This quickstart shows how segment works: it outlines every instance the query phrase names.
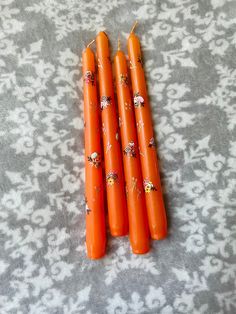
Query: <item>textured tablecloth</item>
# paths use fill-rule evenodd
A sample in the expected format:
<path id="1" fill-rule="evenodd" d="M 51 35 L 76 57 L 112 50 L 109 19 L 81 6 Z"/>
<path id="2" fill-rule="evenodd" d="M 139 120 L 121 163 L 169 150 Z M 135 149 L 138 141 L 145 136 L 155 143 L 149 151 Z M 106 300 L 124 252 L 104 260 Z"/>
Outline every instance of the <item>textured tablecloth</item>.
<path id="1" fill-rule="evenodd" d="M 0 314 L 31 314 L 124 313 L 205 313 L 209 314 L 236 313 L 235 279 L 236 275 L 236 228 L 235 224 L 236 204 L 236 97 L 236 0 L 163 0 L 109 1 L 49 0 L 0 0 L 0 257 Z M 126 38 L 135 19 L 140 22 L 136 32 L 141 38 L 154 123 L 159 149 L 159 155 L 169 226 L 168 240 L 152 242 L 152 251 L 143 257 L 131 254 L 127 237 L 115 239 L 108 237 L 107 257 L 98 261 L 88 261 L 85 252 L 84 156 L 82 83 L 81 74 L 81 53 L 86 43 L 92 40 L 98 31 L 105 29 L 110 37 L 113 56 L 116 48 L 118 33 L 121 37 L 122 48 L 126 50 Z"/>

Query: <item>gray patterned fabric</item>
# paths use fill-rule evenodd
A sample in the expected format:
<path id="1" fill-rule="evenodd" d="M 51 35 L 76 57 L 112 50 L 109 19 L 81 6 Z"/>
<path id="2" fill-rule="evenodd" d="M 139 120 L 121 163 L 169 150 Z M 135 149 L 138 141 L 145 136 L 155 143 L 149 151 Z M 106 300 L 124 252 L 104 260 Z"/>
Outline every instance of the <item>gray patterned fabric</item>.
<path id="1" fill-rule="evenodd" d="M 23 314 L 132 313 L 199 313 L 216 314 L 236 312 L 236 229 L 235 225 L 236 193 L 236 105 L 235 101 L 236 69 L 236 0 L 143 0 L 130 1 L 28 0 L 0 0 L 0 253 L 0 314 Z M 97 262 L 86 259 L 85 246 L 84 159 L 82 81 L 81 76 L 81 52 L 85 45 L 101 30 L 106 30 L 110 37 L 113 56 L 116 48 L 118 33 L 121 37 L 122 46 L 126 51 L 126 39 L 131 26 L 136 18 L 140 22 L 136 31 L 141 40 L 145 63 L 155 129 L 159 146 L 159 154 L 169 226 L 169 238 L 163 241 L 153 241 L 151 253 L 143 256 L 132 255 L 127 237 L 115 239 L 108 236 L 107 256 Z"/>

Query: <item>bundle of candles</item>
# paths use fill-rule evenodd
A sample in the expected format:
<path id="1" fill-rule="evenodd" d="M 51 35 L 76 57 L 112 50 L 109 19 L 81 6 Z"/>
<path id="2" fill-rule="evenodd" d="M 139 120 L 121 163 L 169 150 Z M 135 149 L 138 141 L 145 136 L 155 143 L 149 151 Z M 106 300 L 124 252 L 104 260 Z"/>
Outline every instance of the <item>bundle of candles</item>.
<path id="1" fill-rule="evenodd" d="M 143 254 L 149 251 L 149 238 L 160 240 L 167 236 L 167 224 L 162 192 L 150 109 L 142 61 L 139 37 L 133 32 L 138 22 L 135 22 L 127 41 L 129 61 L 129 73 L 125 54 L 120 49 L 120 44 L 118 40 L 118 50 L 114 58 L 114 64 L 118 111 L 116 106 L 114 94 L 112 70 L 109 48 L 109 40 L 106 32 L 100 32 L 96 38 L 97 57 L 95 62 L 95 56 L 90 47 L 93 40 L 83 52 L 82 58 L 84 89 L 85 150 L 85 184 L 86 206 L 86 244 L 88 257 L 94 259 L 104 256 L 106 248 L 105 203 L 104 190 L 106 190 L 109 229 L 112 236 L 123 236 L 129 234 L 130 244 L 134 254 Z M 98 103 L 97 79 L 96 70 L 97 61 L 100 105 Z M 102 155 L 104 158 L 105 170 L 103 173 L 102 162 Z M 131 75 L 131 87 L 128 83 Z M 121 136 L 121 145 L 119 140 Z"/>

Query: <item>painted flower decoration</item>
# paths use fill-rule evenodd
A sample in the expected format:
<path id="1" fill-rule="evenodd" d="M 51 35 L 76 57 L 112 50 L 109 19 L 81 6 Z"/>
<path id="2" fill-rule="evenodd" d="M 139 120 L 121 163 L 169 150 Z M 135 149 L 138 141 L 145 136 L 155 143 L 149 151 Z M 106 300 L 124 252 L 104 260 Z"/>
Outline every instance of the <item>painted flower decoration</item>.
<path id="1" fill-rule="evenodd" d="M 111 97 L 109 96 L 102 96 L 101 99 L 101 107 L 102 111 L 103 109 L 109 107 L 107 106 L 111 105 Z"/>
<path id="2" fill-rule="evenodd" d="M 86 71 L 85 75 L 84 76 L 84 82 L 88 84 L 91 83 L 93 85 L 95 85 L 95 76 L 94 72 L 90 71 Z"/>
<path id="3" fill-rule="evenodd" d="M 136 149 L 135 144 L 132 140 L 131 142 L 129 142 L 127 146 L 123 151 L 125 155 L 133 157 L 136 157 Z"/>
<path id="4" fill-rule="evenodd" d="M 115 135 L 116 140 L 119 141 L 119 132 L 117 131 Z"/>
<path id="5" fill-rule="evenodd" d="M 120 129 L 123 123 L 121 117 L 119 117 L 119 127 Z"/>
<path id="6" fill-rule="evenodd" d="M 154 191 L 158 190 L 156 188 L 151 181 L 147 180 L 144 180 L 143 185 L 144 183 L 144 187 L 145 193 L 151 193 L 149 192 Z"/>
<path id="7" fill-rule="evenodd" d="M 126 74 L 121 74 L 120 77 L 120 84 L 123 86 L 128 86 L 128 75 Z"/>
<path id="8" fill-rule="evenodd" d="M 87 157 L 88 161 L 94 166 L 97 168 L 101 165 L 101 157 L 99 153 L 95 152 L 94 152 L 89 156 Z"/>
<path id="9" fill-rule="evenodd" d="M 85 202 L 86 210 L 86 214 L 88 214 L 92 211 L 91 210 L 88 206 L 87 202 L 87 198 L 85 195 Z"/>
<path id="10" fill-rule="evenodd" d="M 88 206 L 86 202 L 86 214 L 88 214 L 92 211 L 91 210 Z"/>
<path id="11" fill-rule="evenodd" d="M 106 177 L 107 184 L 110 185 L 114 185 L 114 183 L 118 180 L 118 176 L 117 173 L 113 172 L 109 172 Z"/>
<path id="12" fill-rule="evenodd" d="M 154 137 L 152 137 L 149 142 L 149 143 L 148 147 L 152 148 L 150 147 L 155 147 L 156 146 Z"/>
<path id="13" fill-rule="evenodd" d="M 140 107 L 144 106 L 144 100 L 142 96 L 138 93 L 138 92 L 134 94 L 134 106 L 136 107 Z"/>
<path id="14" fill-rule="evenodd" d="M 143 65 L 142 57 L 140 56 L 138 56 L 137 60 L 138 64 L 139 62 L 142 67 Z"/>

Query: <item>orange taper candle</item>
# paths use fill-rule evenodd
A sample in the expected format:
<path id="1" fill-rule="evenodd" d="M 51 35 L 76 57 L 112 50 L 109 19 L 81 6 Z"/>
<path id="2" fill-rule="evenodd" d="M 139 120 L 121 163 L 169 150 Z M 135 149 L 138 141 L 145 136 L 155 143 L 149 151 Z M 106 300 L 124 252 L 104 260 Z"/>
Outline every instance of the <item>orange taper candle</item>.
<path id="1" fill-rule="evenodd" d="M 122 160 L 122 156 L 120 148 L 118 124 L 114 96 L 111 61 L 110 60 L 109 43 L 108 38 L 105 32 L 101 32 L 96 36 L 97 56 L 99 81 L 100 103 L 102 114 L 102 125 L 103 135 L 104 155 L 107 190 L 108 217 L 110 230 L 113 236 L 117 236 L 126 235 L 128 232 L 128 223 L 126 199 L 125 194 L 123 170 Z"/>
<path id="2" fill-rule="evenodd" d="M 141 159 L 142 173 L 144 181 L 143 181 L 145 193 L 150 233 L 153 239 L 161 239 L 166 237 L 167 233 L 167 223 L 165 209 L 161 187 L 161 183 L 158 166 L 158 161 L 156 153 L 156 147 L 154 137 L 154 133 L 152 125 L 152 120 L 150 107 L 148 98 L 144 72 L 143 68 L 139 38 L 134 33 L 134 29 L 137 23 L 136 22 L 128 38 L 128 51 L 130 62 L 131 78 L 134 97 L 135 116 L 138 132 L 138 137 Z"/>
<path id="3" fill-rule="evenodd" d="M 86 206 L 86 238 L 87 254 L 89 258 L 96 259 L 102 257 L 105 253 L 106 240 L 105 225 L 104 197 L 103 194 L 103 179 L 101 163 L 101 141 L 100 132 L 99 109 L 96 86 L 95 65 L 95 56 L 91 49 L 88 47 L 83 51 L 82 58 L 84 88 L 84 110 L 85 132 L 85 184 Z"/>
<path id="4" fill-rule="evenodd" d="M 122 145 L 124 170 L 126 185 L 127 202 L 129 222 L 129 231 L 130 241 L 133 253 L 139 254 L 143 254 L 149 251 L 149 234 L 146 209 L 145 200 L 143 190 L 141 168 L 138 147 L 135 120 L 131 96 L 128 80 L 128 72 L 125 54 L 120 50 L 118 42 L 118 50 L 114 59 L 116 84 L 118 103 L 120 125 L 121 141 Z"/>

